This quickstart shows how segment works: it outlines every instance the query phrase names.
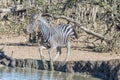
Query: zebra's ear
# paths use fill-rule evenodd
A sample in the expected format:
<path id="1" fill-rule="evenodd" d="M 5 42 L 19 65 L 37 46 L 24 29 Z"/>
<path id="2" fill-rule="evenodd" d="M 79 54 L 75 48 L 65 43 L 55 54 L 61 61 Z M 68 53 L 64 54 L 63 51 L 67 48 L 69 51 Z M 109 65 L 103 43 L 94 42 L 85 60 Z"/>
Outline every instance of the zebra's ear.
<path id="1" fill-rule="evenodd" d="M 40 15 L 38 14 L 33 14 L 32 13 L 31 18 L 33 22 L 35 21 L 38 21 L 40 19 Z"/>
<path id="2" fill-rule="evenodd" d="M 42 17 L 42 14 L 41 13 L 37 14 L 40 16 L 38 17 Z"/>
<path id="3" fill-rule="evenodd" d="M 39 13 L 37 16 L 36 14 L 35 21 L 40 21 L 41 15 Z"/>

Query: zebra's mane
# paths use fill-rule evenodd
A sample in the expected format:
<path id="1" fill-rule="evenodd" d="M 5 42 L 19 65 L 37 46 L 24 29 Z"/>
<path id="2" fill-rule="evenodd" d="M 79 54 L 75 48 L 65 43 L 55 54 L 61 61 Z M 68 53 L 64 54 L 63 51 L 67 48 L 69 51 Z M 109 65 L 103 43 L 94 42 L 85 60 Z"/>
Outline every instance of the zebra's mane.
<path id="1" fill-rule="evenodd" d="M 34 21 L 36 20 L 36 19 L 40 21 L 40 23 L 44 24 L 46 27 L 50 27 L 50 25 L 46 19 L 44 18 L 39 14 L 32 14 L 31 16 Z"/>
<path id="2" fill-rule="evenodd" d="M 41 16 L 40 18 L 40 22 L 44 24 L 46 27 L 50 27 L 50 25 L 46 19 Z"/>

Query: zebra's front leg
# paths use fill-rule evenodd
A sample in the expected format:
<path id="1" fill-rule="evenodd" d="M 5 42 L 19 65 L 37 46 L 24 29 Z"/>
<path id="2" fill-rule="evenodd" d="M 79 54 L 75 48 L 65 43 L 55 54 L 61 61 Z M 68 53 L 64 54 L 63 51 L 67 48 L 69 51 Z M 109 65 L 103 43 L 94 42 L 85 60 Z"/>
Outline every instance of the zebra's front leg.
<path id="1" fill-rule="evenodd" d="M 39 51 L 41 59 L 42 61 L 44 58 L 43 53 L 43 49 L 45 49 L 45 47 L 44 46 L 40 46 L 39 49 Z"/>
<path id="2" fill-rule="evenodd" d="M 50 50 L 47 52 L 49 52 L 50 62 L 50 70 L 54 70 L 53 64 L 52 53 L 51 55 L 52 49 L 48 49 Z"/>
<path id="3" fill-rule="evenodd" d="M 57 60 L 58 57 L 61 53 L 61 47 L 57 47 L 57 53 L 54 59 L 54 61 Z"/>
<path id="4" fill-rule="evenodd" d="M 39 51 L 42 63 L 43 67 L 43 69 L 46 69 L 44 70 L 48 69 L 48 66 L 44 58 L 42 50 L 46 47 L 40 46 L 39 49 Z"/>

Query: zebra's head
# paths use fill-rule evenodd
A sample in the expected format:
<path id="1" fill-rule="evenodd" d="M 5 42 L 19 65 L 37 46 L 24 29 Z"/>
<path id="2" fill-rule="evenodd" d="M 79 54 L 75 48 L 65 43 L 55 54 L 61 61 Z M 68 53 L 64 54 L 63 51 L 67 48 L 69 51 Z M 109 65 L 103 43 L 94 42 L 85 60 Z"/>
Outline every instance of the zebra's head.
<path id="1" fill-rule="evenodd" d="M 25 30 L 24 28 L 24 32 L 27 34 L 31 34 L 34 33 L 34 29 L 33 24 L 29 24 L 29 26 L 28 24 Z"/>
<path id="2" fill-rule="evenodd" d="M 25 30 L 26 35 L 27 34 L 30 34 L 36 32 L 38 32 L 38 28 L 39 24 L 38 26 L 39 22 L 38 24 L 39 15 L 37 14 L 33 14 L 35 15 L 31 15 L 30 24 L 28 24 Z"/>
<path id="3" fill-rule="evenodd" d="M 31 21 L 29 22 L 31 22 L 26 28 L 26 33 L 29 34 L 36 32 L 39 32 L 41 27 L 41 24 L 47 26 L 45 27 L 50 27 L 50 26 L 47 21 L 47 20 L 42 17 L 42 16 L 38 14 L 35 14 L 31 16 Z"/>

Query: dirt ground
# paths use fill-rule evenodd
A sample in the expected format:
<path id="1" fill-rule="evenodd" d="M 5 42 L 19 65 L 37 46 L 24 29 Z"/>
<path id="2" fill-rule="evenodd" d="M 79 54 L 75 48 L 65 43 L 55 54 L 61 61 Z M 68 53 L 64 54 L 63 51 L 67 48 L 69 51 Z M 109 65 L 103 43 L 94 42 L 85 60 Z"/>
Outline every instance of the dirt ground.
<path id="1" fill-rule="evenodd" d="M 27 40 L 28 39 L 24 36 L 11 36 L 1 35 L 0 38 L 0 49 L 3 48 L 4 53 L 9 56 L 13 58 L 22 59 L 29 59 L 27 58 L 34 59 L 40 59 L 40 55 L 38 49 L 38 47 L 36 46 L 19 45 L 16 45 L 22 43 L 22 44 L 26 42 Z M 112 54 L 111 52 L 107 53 L 100 53 L 89 51 L 75 50 L 73 47 L 71 50 L 70 58 L 69 56 L 69 61 L 73 61 L 74 59 L 74 61 L 85 60 L 83 61 L 90 60 L 94 61 L 105 60 L 116 59 L 120 59 L 120 54 Z M 63 50 L 62 48 L 62 53 L 59 57 L 58 59 L 59 61 L 64 60 L 67 54 L 66 52 L 66 48 L 64 48 Z M 44 50 L 44 56 L 46 57 L 44 58 L 48 60 L 49 58 L 49 54 L 48 56 L 47 50 Z M 53 58 L 55 55 L 56 51 L 53 51 Z M 4 44 L 7 44 L 5 47 Z"/>

